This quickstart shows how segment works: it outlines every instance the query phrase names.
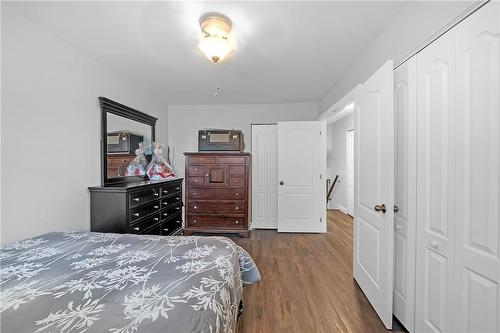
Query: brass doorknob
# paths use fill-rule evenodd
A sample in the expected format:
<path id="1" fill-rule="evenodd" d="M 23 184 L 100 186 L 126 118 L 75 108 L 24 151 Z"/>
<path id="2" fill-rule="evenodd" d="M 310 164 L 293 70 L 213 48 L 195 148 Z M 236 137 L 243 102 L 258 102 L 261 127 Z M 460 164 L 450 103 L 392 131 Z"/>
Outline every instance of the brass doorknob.
<path id="1" fill-rule="evenodd" d="M 380 211 L 385 214 L 387 210 L 385 204 L 378 204 L 376 205 L 375 205 L 374 209 L 376 210 L 374 211 L 380 212 Z"/>

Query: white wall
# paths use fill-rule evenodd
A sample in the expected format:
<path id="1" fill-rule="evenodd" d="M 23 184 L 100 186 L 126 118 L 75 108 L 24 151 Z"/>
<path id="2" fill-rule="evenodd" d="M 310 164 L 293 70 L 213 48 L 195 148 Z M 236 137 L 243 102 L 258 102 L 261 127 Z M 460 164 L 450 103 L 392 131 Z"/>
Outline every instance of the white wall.
<path id="1" fill-rule="evenodd" d="M 170 145 L 175 148 L 175 153 L 173 161 L 177 174 L 182 177 L 184 176 L 184 158 L 183 153 L 188 152 L 197 151 L 198 147 L 198 130 L 205 128 L 239 129 L 243 131 L 246 147 L 245 151 L 251 151 L 251 124 L 274 123 L 278 121 L 295 120 L 316 120 L 318 116 L 318 105 L 315 103 L 293 103 L 289 104 L 265 104 L 231 105 L 197 105 L 169 106 L 169 128 L 168 132 Z"/>
<path id="2" fill-rule="evenodd" d="M 332 199 L 329 204 L 329 208 L 334 209 L 340 209 L 345 212 L 347 205 L 347 190 L 346 186 L 347 182 L 346 175 L 346 131 L 354 129 L 354 120 L 353 113 L 339 120 L 335 123 L 328 126 L 326 130 L 331 131 L 331 150 L 328 150 L 327 168 L 330 168 L 332 181 L 335 177 L 335 175 L 339 175 L 340 182 L 336 184 L 332 193 Z"/>
<path id="3" fill-rule="evenodd" d="M 442 28 L 472 5 L 473 1 L 414 1 L 408 3 L 381 34 L 368 46 L 359 59 L 345 71 L 343 75 L 332 87 L 320 101 L 320 113 L 325 111 L 359 83 L 363 83 L 368 78 L 388 59 L 392 59 L 397 63 Z"/>
<path id="4" fill-rule="evenodd" d="M 97 96 L 105 96 L 155 116 L 159 118 L 157 134 L 158 139 L 167 142 L 167 108 L 134 86 L 125 82 L 122 78 L 104 68 L 39 26 L 29 21 L 2 2 L 2 66 L 1 163 L 2 188 L 1 239 L 2 244 L 43 233 L 58 230 L 90 230 L 89 194 L 86 187 L 100 183 L 100 110 Z"/>

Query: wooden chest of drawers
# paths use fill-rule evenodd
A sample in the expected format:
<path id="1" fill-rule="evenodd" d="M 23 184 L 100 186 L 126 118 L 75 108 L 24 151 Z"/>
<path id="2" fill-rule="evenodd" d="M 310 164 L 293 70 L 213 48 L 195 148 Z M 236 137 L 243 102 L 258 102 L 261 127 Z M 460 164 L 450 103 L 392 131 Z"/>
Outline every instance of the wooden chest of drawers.
<path id="1" fill-rule="evenodd" d="M 144 181 L 103 186 L 89 188 L 91 196 L 91 231 L 104 232 L 162 235 L 177 235 L 182 233 L 182 179 L 161 181 Z"/>
<path id="2" fill-rule="evenodd" d="M 248 238 L 248 211 L 250 160 L 250 154 L 246 153 L 185 153 L 186 162 L 185 179 L 186 192 L 185 223 L 184 234 L 189 235 L 195 232 L 236 233 Z"/>

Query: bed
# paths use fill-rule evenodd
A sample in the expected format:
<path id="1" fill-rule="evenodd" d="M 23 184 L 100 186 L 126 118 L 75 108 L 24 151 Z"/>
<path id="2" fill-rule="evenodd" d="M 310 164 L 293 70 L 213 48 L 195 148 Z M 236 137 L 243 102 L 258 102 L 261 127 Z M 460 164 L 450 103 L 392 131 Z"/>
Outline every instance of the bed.
<path id="1" fill-rule="evenodd" d="M 242 295 L 242 285 L 258 282 L 260 278 L 259 271 L 248 253 L 228 238 L 220 237 L 145 236 L 86 232 L 56 232 L 17 242 L 1 248 L 0 253 L 1 302 L 0 309 L 2 332 L 106 332 L 117 333 L 150 332 L 178 333 L 189 332 L 234 332 Z"/>

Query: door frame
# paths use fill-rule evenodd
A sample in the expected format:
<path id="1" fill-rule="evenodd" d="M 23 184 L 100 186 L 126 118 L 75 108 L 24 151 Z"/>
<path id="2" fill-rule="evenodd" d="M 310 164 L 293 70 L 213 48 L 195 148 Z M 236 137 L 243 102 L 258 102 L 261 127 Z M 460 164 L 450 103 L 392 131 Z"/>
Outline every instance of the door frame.
<path id="1" fill-rule="evenodd" d="M 354 179 L 354 128 L 347 130 L 345 135 L 346 139 L 346 171 L 346 213 L 352 217 L 354 216 L 354 187 L 355 189 Z M 349 210 L 349 199 L 351 195 L 353 199 L 352 206 L 352 211 Z M 349 178 L 351 177 L 353 178 L 352 182 L 352 186 L 349 186 Z M 351 144 L 349 148 L 349 144 L 348 137 L 351 136 Z M 349 168 L 351 162 L 352 164 L 352 169 Z M 350 150 L 351 154 L 349 156 L 348 153 Z"/>

